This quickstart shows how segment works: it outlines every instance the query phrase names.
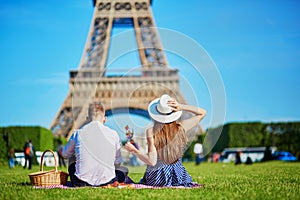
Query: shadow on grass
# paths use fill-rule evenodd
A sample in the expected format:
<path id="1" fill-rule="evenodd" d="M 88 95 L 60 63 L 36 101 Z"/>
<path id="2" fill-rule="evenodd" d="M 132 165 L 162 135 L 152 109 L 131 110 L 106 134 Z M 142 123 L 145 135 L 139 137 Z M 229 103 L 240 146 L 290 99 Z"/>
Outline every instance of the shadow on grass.
<path id="1" fill-rule="evenodd" d="M 31 183 L 29 182 L 19 182 L 17 183 L 16 184 L 16 185 L 21 186 L 31 186 Z"/>

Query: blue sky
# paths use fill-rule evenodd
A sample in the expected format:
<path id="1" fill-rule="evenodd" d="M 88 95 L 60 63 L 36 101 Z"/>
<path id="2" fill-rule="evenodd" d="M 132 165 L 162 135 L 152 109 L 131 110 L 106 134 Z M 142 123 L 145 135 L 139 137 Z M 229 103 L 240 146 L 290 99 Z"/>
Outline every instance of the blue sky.
<path id="1" fill-rule="evenodd" d="M 214 0 L 206 1 L 202 0 L 180 1 L 154 0 L 152 10 L 158 27 L 180 34 L 193 41 L 204 49 L 215 64 L 225 88 L 226 98 L 226 110 L 224 122 L 245 121 L 260 121 L 264 122 L 285 121 L 300 121 L 300 81 L 299 77 L 300 73 L 300 2 L 295 0 L 254 0 L 232 1 Z M 0 126 L 21 125 L 40 125 L 48 128 L 64 100 L 69 89 L 68 84 L 68 73 L 70 69 L 77 69 L 87 36 L 93 9 L 91 0 L 60 0 L 42 1 L 0 0 L 0 39 L 1 73 Z M 179 68 L 182 79 L 181 84 L 191 85 L 189 89 L 183 88 L 183 92 L 189 103 L 199 105 L 208 110 L 208 116 L 202 123 L 205 128 L 217 125 L 213 119 L 218 107 L 214 102 L 218 102 L 218 95 L 211 95 L 211 82 L 205 82 L 205 77 L 198 76 L 194 77 L 189 75 L 191 69 L 183 68 L 189 65 L 185 60 L 168 52 L 167 56 L 170 65 Z M 168 37 L 161 36 L 163 46 L 168 46 Z M 190 99 L 190 89 L 196 99 Z M 180 41 L 170 41 L 176 44 L 180 48 Z M 141 119 L 141 124 L 147 123 Z"/>

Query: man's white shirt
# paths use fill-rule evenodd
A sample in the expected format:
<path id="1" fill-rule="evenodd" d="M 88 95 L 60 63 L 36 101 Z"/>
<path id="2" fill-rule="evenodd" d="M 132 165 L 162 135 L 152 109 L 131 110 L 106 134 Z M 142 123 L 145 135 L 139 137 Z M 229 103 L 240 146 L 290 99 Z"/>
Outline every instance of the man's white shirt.
<path id="1" fill-rule="evenodd" d="M 202 154 L 203 153 L 203 149 L 202 144 L 198 143 L 197 142 L 194 146 L 194 153 L 197 154 Z"/>
<path id="2" fill-rule="evenodd" d="M 120 140 L 117 132 L 104 125 L 97 121 L 92 121 L 80 129 L 74 131 L 67 144 L 64 148 L 62 152 L 63 157 L 68 158 L 72 157 L 75 152 L 76 158 L 76 170 L 75 175 L 80 179 L 92 185 L 98 185 L 106 183 L 113 179 L 115 176 L 115 169 L 114 164 L 121 164 L 121 157 L 120 148 L 121 150 Z"/>

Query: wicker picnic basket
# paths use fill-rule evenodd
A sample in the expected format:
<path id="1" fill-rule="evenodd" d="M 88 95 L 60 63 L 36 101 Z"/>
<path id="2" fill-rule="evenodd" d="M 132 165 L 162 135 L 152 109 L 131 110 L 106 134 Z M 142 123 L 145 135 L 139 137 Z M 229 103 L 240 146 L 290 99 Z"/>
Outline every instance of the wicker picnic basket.
<path id="1" fill-rule="evenodd" d="M 65 184 L 67 181 L 68 177 L 68 173 L 61 171 L 58 170 L 57 158 L 53 151 L 51 150 L 45 150 L 42 155 L 41 158 L 40 167 L 40 171 L 38 172 L 33 173 L 29 174 L 30 179 L 32 187 L 33 186 L 47 186 L 61 184 Z M 44 157 L 46 152 L 50 152 L 53 154 L 55 162 L 55 170 L 43 171 L 43 163 Z"/>

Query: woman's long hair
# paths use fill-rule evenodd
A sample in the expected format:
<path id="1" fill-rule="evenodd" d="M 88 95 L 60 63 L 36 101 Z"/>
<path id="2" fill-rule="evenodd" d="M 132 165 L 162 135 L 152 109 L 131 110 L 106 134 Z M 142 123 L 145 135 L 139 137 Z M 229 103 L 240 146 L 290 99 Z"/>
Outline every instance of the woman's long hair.
<path id="1" fill-rule="evenodd" d="M 154 144 L 157 150 L 158 156 L 160 160 L 165 162 L 169 164 L 171 164 L 177 161 L 183 156 L 184 152 L 185 146 L 187 143 L 187 138 L 184 130 L 181 125 L 175 121 L 170 123 L 165 124 L 161 123 L 155 121 L 154 124 L 153 130 L 154 136 Z"/>

